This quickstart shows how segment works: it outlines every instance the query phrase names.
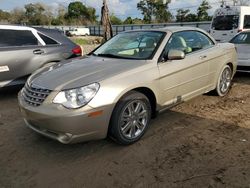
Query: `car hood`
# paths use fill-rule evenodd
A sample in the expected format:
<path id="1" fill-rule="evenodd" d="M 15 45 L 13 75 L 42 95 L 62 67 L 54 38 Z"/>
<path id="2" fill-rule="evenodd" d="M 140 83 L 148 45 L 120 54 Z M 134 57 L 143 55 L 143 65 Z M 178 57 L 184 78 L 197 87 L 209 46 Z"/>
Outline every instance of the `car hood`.
<path id="1" fill-rule="evenodd" d="M 144 60 L 114 59 L 116 58 L 106 58 L 91 56 L 89 56 L 84 58 L 71 60 L 65 62 L 59 63 L 53 66 L 39 70 L 32 75 L 28 80 L 28 84 L 34 86 L 32 87 L 36 87 L 45 88 L 51 90 L 62 90 L 75 88 L 87 85 L 95 82 L 99 82 L 117 75 L 120 73 L 145 65 L 148 62 Z"/>

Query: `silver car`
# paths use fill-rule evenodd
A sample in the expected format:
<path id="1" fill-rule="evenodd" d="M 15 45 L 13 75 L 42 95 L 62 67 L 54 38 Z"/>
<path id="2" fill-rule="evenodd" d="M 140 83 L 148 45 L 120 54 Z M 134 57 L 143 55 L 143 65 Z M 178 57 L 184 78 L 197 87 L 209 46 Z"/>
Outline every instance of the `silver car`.
<path id="1" fill-rule="evenodd" d="M 235 36 L 230 42 L 235 44 L 237 49 L 238 55 L 238 64 L 237 71 L 240 72 L 250 72 L 250 31 L 244 31 Z"/>
<path id="2" fill-rule="evenodd" d="M 44 66 L 46 66 L 71 58 L 78 56 L 81 56 L 82 52 L 81 47 L 77 45 L 70 40 L 65 36 L 58 30 L 47 29 L 41 28 L 35 28 L 23 26 L 1 25 L 0 26 L 0 88 L 2 87 L 21 84 L 25 83 L 28 76 L 36 70 Z"/>
<path id="3" fill-rule="evenodd" d="M 225 96 L 229 91 L 232 79 L 236 71 L 237 63 L 237 57 L 235 46 L 229 43 L 217 44 L 209 34 L 197 28 L 169 27 L 164 29 L 131 31 L 119 34 L 95 50 L 92 54 L 81 59 L 59 64 L 39 70 L 30 77 L 25 86 L 19 94 L 19 103 L 26 125 L 38 133 L 66 144 L 105 138 L 109 136 L 120 144 L 131 144 L 139 140 L 149 127 L 150 121 L 157 113 L 202 94 L 214 90 L 220 96 Z"/>

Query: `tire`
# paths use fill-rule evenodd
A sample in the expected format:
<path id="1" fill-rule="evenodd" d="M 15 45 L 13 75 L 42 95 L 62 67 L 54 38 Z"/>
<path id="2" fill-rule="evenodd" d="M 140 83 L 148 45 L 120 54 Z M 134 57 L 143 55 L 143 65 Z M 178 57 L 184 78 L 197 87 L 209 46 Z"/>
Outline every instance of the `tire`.
<path id="1" fill-rule="evenodd" d="M 233 71 L 229 65 L 225 65 L 222 70 L 219 77 L 215 91 L 218 96 L 224 97 L 230 90 L 232 85 Z"/>
<path id="2" fill-rule="evenodd" d="M 138 141 L 145 133 L 149 125 L 151 118 L 151 107 L 149 99 L 143 94 L 135 91 L 131 91 L 122 98 L 117 104 L 113 112 L 111 119 L 109 130 L 109 137 L 119 144 L 124 145 L 129 145 L 134 143 Z"/>

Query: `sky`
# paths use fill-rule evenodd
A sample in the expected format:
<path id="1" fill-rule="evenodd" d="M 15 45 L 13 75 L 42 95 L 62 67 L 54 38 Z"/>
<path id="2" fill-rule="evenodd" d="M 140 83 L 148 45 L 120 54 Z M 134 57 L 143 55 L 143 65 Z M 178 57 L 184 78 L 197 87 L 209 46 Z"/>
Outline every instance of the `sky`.
<path id="1" fill-rule="evenodd" d="M 133 17 L 133 18 L 137 17 L 142 18 L 141 13 L 137 10 L 137 6 L 136 6 L 139 1 L 140 0 L 107 0 L 107 1 L 109 5 L 110 12 L 114 14 L 122 19 L 124 19 L 129 16 Z M 75 0 L 53 0 L 53 2 L 50 0 L 0 0 L 0 9 L 9 11 L 17 7 L 22 7 L 26 4 L 30 3 L 41 2 L 51 7 L 57 8 L 58 4 L 62 4 L 66 7 L 71 2 Z M 174 14 L 178 8 L 189 8 L 194 12 L 202 1 L 203 0 L 172 0 L 169 6 L 169 8 Z M 90 6 L 96 8 L 98 16 L 99 14 L 100 16 L 100 11 L 102 4 L 102 0 L 77 0 L 82 2 L 88 6 Z M 213 8 L 210 12 L 212 14 L 213 10 L 219 7 L 219 0 L 208 0 L 211 4 Z"/>

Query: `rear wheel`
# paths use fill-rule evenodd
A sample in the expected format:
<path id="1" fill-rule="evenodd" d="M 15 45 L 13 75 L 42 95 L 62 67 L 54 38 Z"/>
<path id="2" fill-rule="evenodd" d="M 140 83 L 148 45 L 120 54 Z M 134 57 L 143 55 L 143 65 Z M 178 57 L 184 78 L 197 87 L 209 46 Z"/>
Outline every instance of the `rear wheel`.
<path id="1" fill-rule="evenodd" d="M 137 141 L 143 136 L 147 129 L 149 125 L 149 123 L 151 119 L 151 108 L 150 103 L 147 97 L 141 93 L 136 92 L 132 91 L 134 92 L 130 92 L 119 101 L 113 112 L 109 131 L 109 136 L 118 143 L 121 144 L 126 145 L 135 143 Z"/>
<path id="2" fill-rule="evenodd" d="M 215 90 L 217 95 L 222 97 L 226 95 L 229 91 L 231 87 L 232 82 L 233 72 L 230 66 L 229 65 L 225 65 L 222 71 L 218 80 L 216 90 Z"/>

